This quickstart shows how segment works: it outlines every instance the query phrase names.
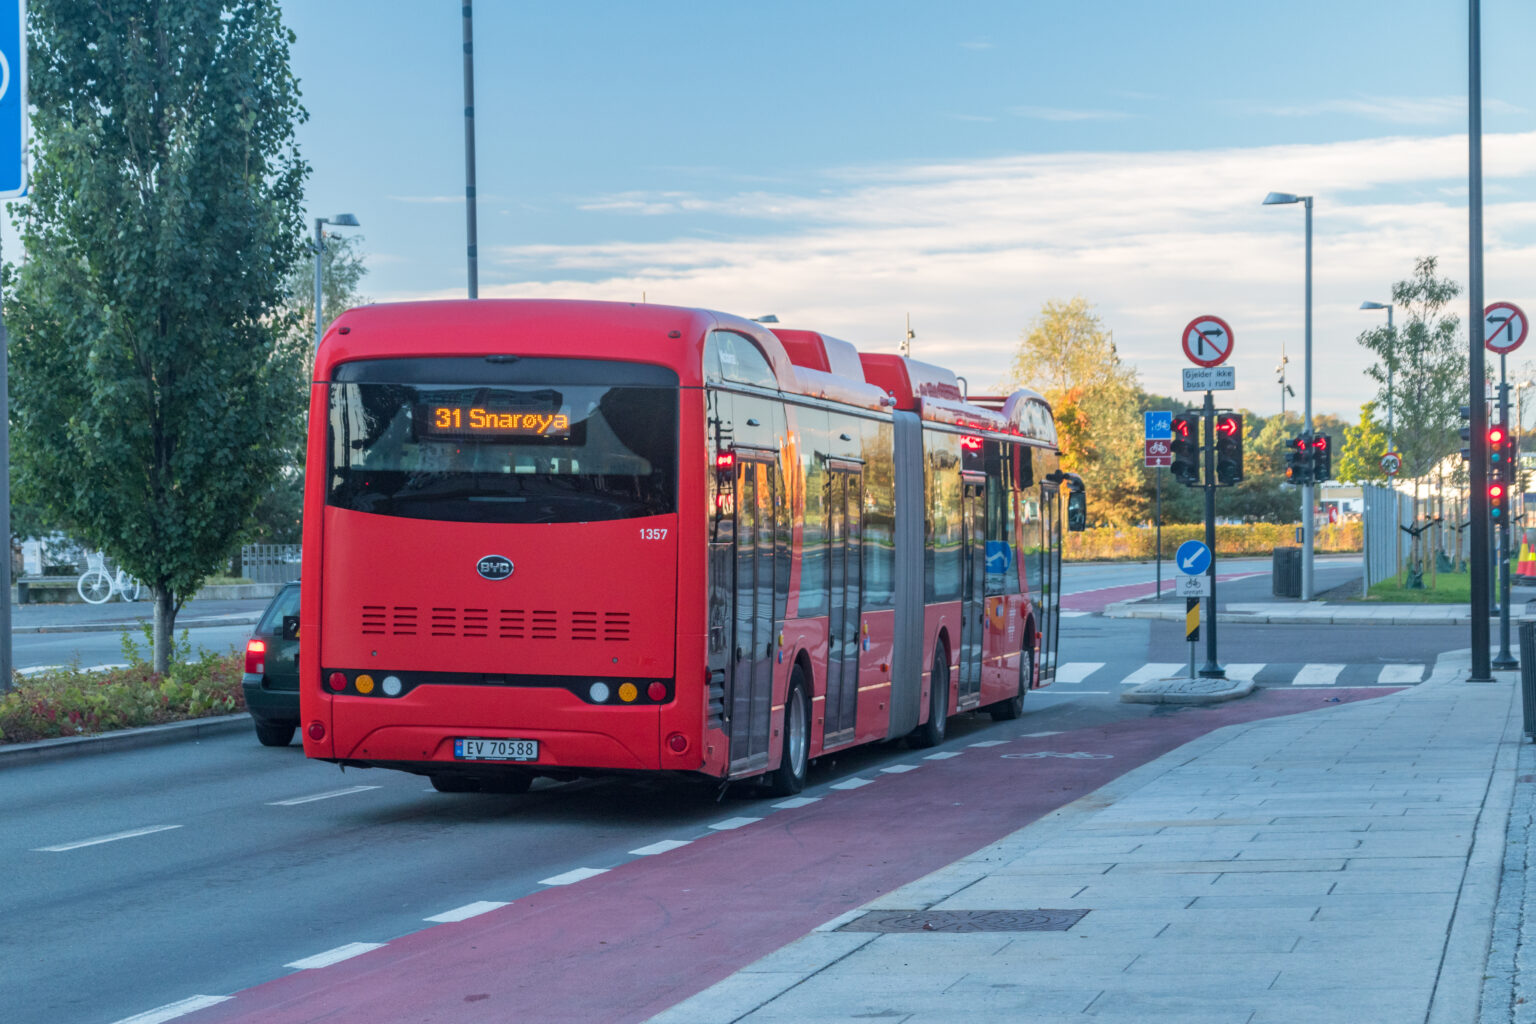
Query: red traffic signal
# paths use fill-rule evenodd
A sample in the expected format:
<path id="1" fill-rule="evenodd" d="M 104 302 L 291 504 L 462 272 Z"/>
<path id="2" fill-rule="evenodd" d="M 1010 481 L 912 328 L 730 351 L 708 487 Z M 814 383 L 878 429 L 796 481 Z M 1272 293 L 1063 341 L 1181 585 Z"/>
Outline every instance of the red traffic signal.
<path id="1" fill-rule="evenodd" d="M 1504 485 L 1500 482 L 1494 482 L 1489 485 L 1487 491 L 1490 516 L 1497 522 L 1503 518 L 1506 493 Z"/>

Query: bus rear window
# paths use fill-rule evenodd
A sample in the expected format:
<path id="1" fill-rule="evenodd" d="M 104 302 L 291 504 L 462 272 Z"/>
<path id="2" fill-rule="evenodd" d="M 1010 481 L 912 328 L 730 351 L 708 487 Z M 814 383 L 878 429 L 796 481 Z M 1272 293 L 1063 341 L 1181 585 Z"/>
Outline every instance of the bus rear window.
<path id="1" fill-rule="evenodd" d="M 408 518 L 463 522 L 562 523 L 636 518 L 675 512 L 678 412 L 678 387 L 650 383 L 659 370 L 638 374 L 624 365 L 571 360 L 525 360 L 502 366 L 477 359 L 431 359 L 349 364 L 331 387 L 329 504 L 346 509 Z M 573 384 L 535 380 L 543 371 Z M 411 379 L 435 374 L 439 380 Z"/>

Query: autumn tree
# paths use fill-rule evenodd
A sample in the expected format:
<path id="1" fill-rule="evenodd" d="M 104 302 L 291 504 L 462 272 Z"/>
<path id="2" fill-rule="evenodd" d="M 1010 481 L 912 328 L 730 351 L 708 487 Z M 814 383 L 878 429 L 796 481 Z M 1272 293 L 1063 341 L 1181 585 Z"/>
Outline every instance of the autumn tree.
<path id="1" fill-rule="evenodd" d="M 1123 526 L 1146 518 L 1139 396 L 1134 368 L 1120 361 L 1111 335 L 1085 298 L 1079 296 L 1067 301 L 1048 301 L 1022 338 L 1011 367 L 1011 381 L 1039 390 L 1050 402 L 1057 419 L 1065 470 L 1081 475 L 1088 491 L 1090 520 Z"/>
<path id="2" fill-rule="evenodd" d="M 1381 457 L 1389 450 L 1384 426 L 1375 419 L 1377 402 L 1369 401 L 1362 405 L 1360 423 L 1346 427 L 1335 467 L 1335 475 L 1342 481 L 1359 484 L 1370 483 L 1388 485 L 1389 479 L 1380 466 Z"/>
<path id="3" fill-rule="evenodd" d="M 27 258 L 17 270 L 8 312 L 13 333 L 11 391 L 17 470 L 24 485 L 70 533 L 105 551 L 150 587 L 154 601 L 154 668 L 166 672 L 176 613 L 225 555 L 288 450 L 297 401 L 283 283 L 302 251 L 301 191 L 306 169 L 294 146 L 294 126 L 305 117 L 288 60 L 292 34 L 283 26 L 278 0 L 33 0 L 29 6 L 33 160 L 31 196 L 19 224 Z"/>

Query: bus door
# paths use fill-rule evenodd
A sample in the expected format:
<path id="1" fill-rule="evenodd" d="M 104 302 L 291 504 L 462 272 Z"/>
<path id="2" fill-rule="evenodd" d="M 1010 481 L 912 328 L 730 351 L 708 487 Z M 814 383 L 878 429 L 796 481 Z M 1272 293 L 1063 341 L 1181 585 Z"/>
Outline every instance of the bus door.
<path id="1" fill-rule="evenodd" d="M 852 740 L 854 736 L 861 643 L 862 489 L 862 465 L 833 460 L 828 465 L 828 526 L 829 644 L 824 712 L 824 746 Z"/>
<path id="2" fill-rule="evenodd" d="M 1062 501 L 1059 490 L 1054 487 L 1042 487 L 1041 494 L 1042 541 L 1039 553 L 1039 597 L 1038 604 L 1040 644 L 1037 656 L 1040 684 L 1055 679 L 1060 626 Z"/>
<path id="3" fill-rule="evenodd" d="M 963 472 L 962 511 L 961 634 L 959 642 L 958 708 L 962 710 L 976 706 L 979 700 L 985 619 L 986 536 L 985 524 L 986 502 L 986 478 L 984 474 Z"/>
<path id="4" fill-rule="evenodd" d="M 776 507 L 774 463 L 757 452 L 736 450 L 736 474 L 732 640 L 727 661 L 725 702 L 732 774 L 767 767 L 775 648 L 774 630 Z"/>

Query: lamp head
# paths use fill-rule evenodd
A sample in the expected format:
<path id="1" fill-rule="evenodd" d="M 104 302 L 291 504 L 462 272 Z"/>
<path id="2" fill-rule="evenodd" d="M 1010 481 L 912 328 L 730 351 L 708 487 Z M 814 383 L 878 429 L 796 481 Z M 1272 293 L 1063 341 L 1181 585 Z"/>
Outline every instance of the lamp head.
<path id="1" fill-rule="evenodd" d="M 360 225 L 355 215 L 348 213 L 343 213 L 330 218 L 328 222 L 335 226 L 339 226 L 356 227 Z"/>
<path id="2" fill-rule="evenodd" d="M 1361 303 L 1358 309 L 1365 310 L 1378 310 L 1391 308 L 1389 305 L 1373 301 L 1366 301 Z"/>
<path id="3" fill-rule="evenodd" d="M 752 318 L 754 322 L 765 324 L 778 324 L 779 320 L 776 315 L 770 314 Z"/>
<path id="4" fill-rule="evenodd" d="M 1292 193 L 1275 192 L 1270 192 L 1263 201 L 1261 205 L 1269 205 L 1290 204 L 1300 202 L 1302 198 Z"/>

